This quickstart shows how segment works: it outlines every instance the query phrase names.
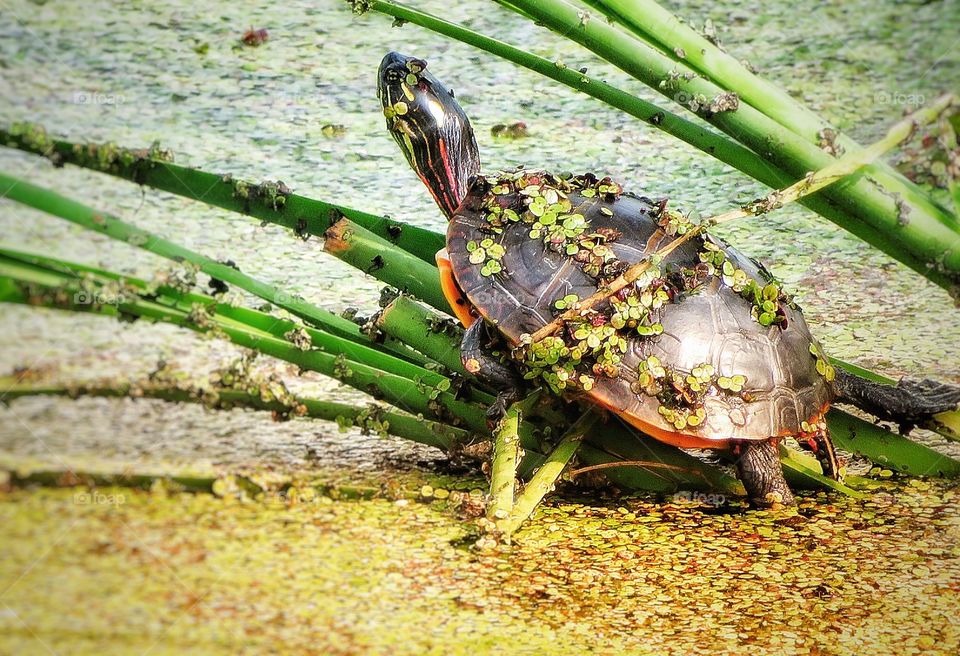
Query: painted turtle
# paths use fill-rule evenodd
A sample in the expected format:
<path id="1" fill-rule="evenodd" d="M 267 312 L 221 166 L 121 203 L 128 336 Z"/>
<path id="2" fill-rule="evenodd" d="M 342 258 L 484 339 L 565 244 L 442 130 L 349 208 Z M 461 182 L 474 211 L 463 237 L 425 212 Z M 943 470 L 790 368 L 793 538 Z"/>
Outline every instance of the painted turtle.
<path id="1" fill-rule="evenodd" d="M 527 379 L 602 406 L 648 435 L 682 448 L 730 449 L 737 454 L 737 471 L 755 505 L 793 502 L 779 463 L 778 442 L 790 435 L 817 454 L 826 475 L 837 478 L 840 472 L 823 415 L 833 401 L 842 398 L 883 417 L 910 423 L 960 403 L 960 389 L 930 382 L 878 385 L 833 368 L 807 327 L 801 312 L 764 267 L 713 236 L 695 237 L 649 269 L 641 279 L 551 335 L 534 342 L 531 335 L 620 273 L 692 227 L 686 216 L 659 202 L 625 193 L 617 182 L 589 174 L 573 176 L 521 169 L 492 176 L 481 176 L 478 149 L 469 120 L 453 96 L 429 71 L 424 60 L 389 52 L 380 65 L 378 91 L 389 130 L 449 221 L 446 249 L 437 254 L 444 292 L 456 316 L 467 328 L 461 352 L 466 369 L 501 391 L 493 416 L 503 412 Z M 490 345 L 504 342 L 511 358 L 505 363 L 491 354 Z"/>

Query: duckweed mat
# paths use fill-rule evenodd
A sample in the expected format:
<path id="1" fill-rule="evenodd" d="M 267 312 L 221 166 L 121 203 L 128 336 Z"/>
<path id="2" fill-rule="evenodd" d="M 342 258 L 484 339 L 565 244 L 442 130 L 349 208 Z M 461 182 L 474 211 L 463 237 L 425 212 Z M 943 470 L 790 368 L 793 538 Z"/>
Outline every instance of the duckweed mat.
<path id="1" fill-rule="evenodd" d="M 638 497 L 597 499 L 555 498 L 516 537 L 515 544 L 480 551 L 471 546 L 470 522 L 458 517 L 446 500 L 334 500 L 327 496 L 289 494 L 256 501 L 209 495 L 111 488 L 32 489 L 0 492 L 0 523 L 5 554 L 0 565 L 0 652 L 76 654 L 284 653 L 301 654 L 469 654 L 493 651 L 522 654 L 956 654 L 960 646 L 960 522 L 960 487 L 916 481 L 891 485 L 862 503 L 821 494 L 802 497 L 795 512 L 745 512 L 740 506 Z"/>

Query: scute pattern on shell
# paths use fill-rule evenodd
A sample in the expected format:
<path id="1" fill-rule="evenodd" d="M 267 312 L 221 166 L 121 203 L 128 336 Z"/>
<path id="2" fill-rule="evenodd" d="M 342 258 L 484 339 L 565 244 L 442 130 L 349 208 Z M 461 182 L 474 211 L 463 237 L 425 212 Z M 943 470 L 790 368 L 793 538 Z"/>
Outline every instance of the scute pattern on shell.
<path id="1" fill-rule="evenodd" d="M 671 299 L 657 311 L 655 328 L 642 335 L 622 329 L 616 335 L 627 336 L 612 375 L 593 375 L 578 370 L 570 385 L 597 403 L 669 432 L 679 431 L 711 440 L 761 440 L 777 435 L 796 434 L 834 398 L 834 390 L 817 367 L 819 352 L 799 309 L 788 302 L 776 302 L 777 323 L 762 326 L 749 290 L 744 293 L 742 273 L 736 282 L 719 270 L 696 280 L 693 289 L 669 288 Z M 528 336 L 554 319 L 565 299 L 586 298 L 598 289 L 598 278 L 615 276 L 625 264 L 637 263 L 669 242 L 677 227 L 662 219 L 664 205 L 620 192 L 619 186 L 604 186 L 591 176 L 562 180 L 543 173 L 521 171 L 492 180 L 478 179 L 448 227 L 447 244 L 455 278 L 467 297 L 488 322 L 496 326 L 513 348 L 521 344 Z M 569 203 L 568 213 L 582 216 L 588 233 L 610 235 L 608 258 L 587 263 L 570 244 L 586 235 L 550 243 L 527 211 L 526 220 L 518 218 L 531 199 L 521 188 L 530 181 L 556 184 Z M 675 250 L 659 265 L 666 278 L 670 272 L 695 269 L 709 248 L 754 282 L 758 291 L 773 280 L 764 268 L 718 239 L 697 237 Z M 709 388 L 695 397 L 696 405 L 687 408 L 693 421 L 669 411 L 677 407 L 643 390 L 650 377 L 638 383 L 651 356 L 664 365 L 667 376 L 680 381 L 680 396 L 692 394 L 682 381 L 695 369 L 716 371 Z M 490 220 L 489 208 L 495 204 L 515 212 L 508 220 Z M 480 243 L 496 257 L 492 260 L 476 255 Z M 732 376 L 746 379 L 742 389 L 728 384 Z M 608 317 L 614 310 L 606 303 L 597 308 Z M 722 390 L 715 382 L 720 376 L 728 381 Z M 501 183 L 511 179 L 522 181 L 512 187 Z M 674 395 L 676 388 L 664 385 Z"/>

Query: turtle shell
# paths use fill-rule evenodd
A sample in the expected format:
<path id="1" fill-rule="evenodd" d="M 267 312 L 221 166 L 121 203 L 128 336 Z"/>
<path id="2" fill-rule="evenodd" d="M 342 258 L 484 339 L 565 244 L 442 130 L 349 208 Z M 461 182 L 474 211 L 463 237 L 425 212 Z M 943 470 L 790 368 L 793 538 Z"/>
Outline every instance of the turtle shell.
<path id="1" fill-rule="evenodd" d="M 617 184 L 587 176 L 565 180 L 542 173 L 522 171 L 495 179 L 478 178 L 448 226 L 447 248 L 455 281 L 482 318 L 500 330 L 529 378 L 544 375 L 552 387 L 582 394 L 663 440 L 686 435 L 703 445 L 799 434 L 822 413 L 834 397 L 831 368 L 811 335 L 800 310 L 783 295 L 763 266 L 714 237 L 695 237 L 669 254 L 650 275 L 595 309 L 595 313 L 557 332 L 552 348 L 530 343 L 530 336 L 561 313 L 561 308 L 596 293 L 601 279 L 609 279 L 661 248 L 690 226 L 681 215 L 647 199 L 620 193 Z"/>

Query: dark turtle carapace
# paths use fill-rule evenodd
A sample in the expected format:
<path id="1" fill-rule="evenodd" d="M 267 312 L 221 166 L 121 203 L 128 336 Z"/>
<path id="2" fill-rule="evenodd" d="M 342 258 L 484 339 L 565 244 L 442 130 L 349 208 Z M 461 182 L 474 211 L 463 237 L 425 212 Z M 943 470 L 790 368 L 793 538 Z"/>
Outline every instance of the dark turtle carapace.
<path id="1" fill-rule="evenodd" d="M 778 443 L 789 435 L 815 452 L 827 476 L 840 476 L 823 413 L 839 396 L 886 418 L 911 423 L 954 406 L 960 399 L 957 388 L 924 384 L 878 385 L 833 368 L 809 331 L 801 312 L 763 267 L 714 237 L 696 237 L 652 265 L 638 281 L 536 342 L 530 336 L 630 267 L 693 227 L 684 215 L 659 202 L 625 193 L 617 182 L 592 175 L 557 175 L 527 168 L 489 176 L 481 176 L 478 150 L 469 120 L 450 92 L 427 69 L 423 60 L 390 52 L 380 66 L 378 91 L 390 132 L 448 219 L 447 248 L 438 255 L 444 291 L 456 316 L 467 327 L 462 354 L 466 369 L 500 391 L 497 410 L 516 398 L 523 379 L 602 406 L 642 432 L 677 447 L 727 449 L 737 454 L 737 469 L 753 504 L 793 502 L 779 463 Z M 511 356 L 506 364 L 490 354 L 491 342 Z"/>

